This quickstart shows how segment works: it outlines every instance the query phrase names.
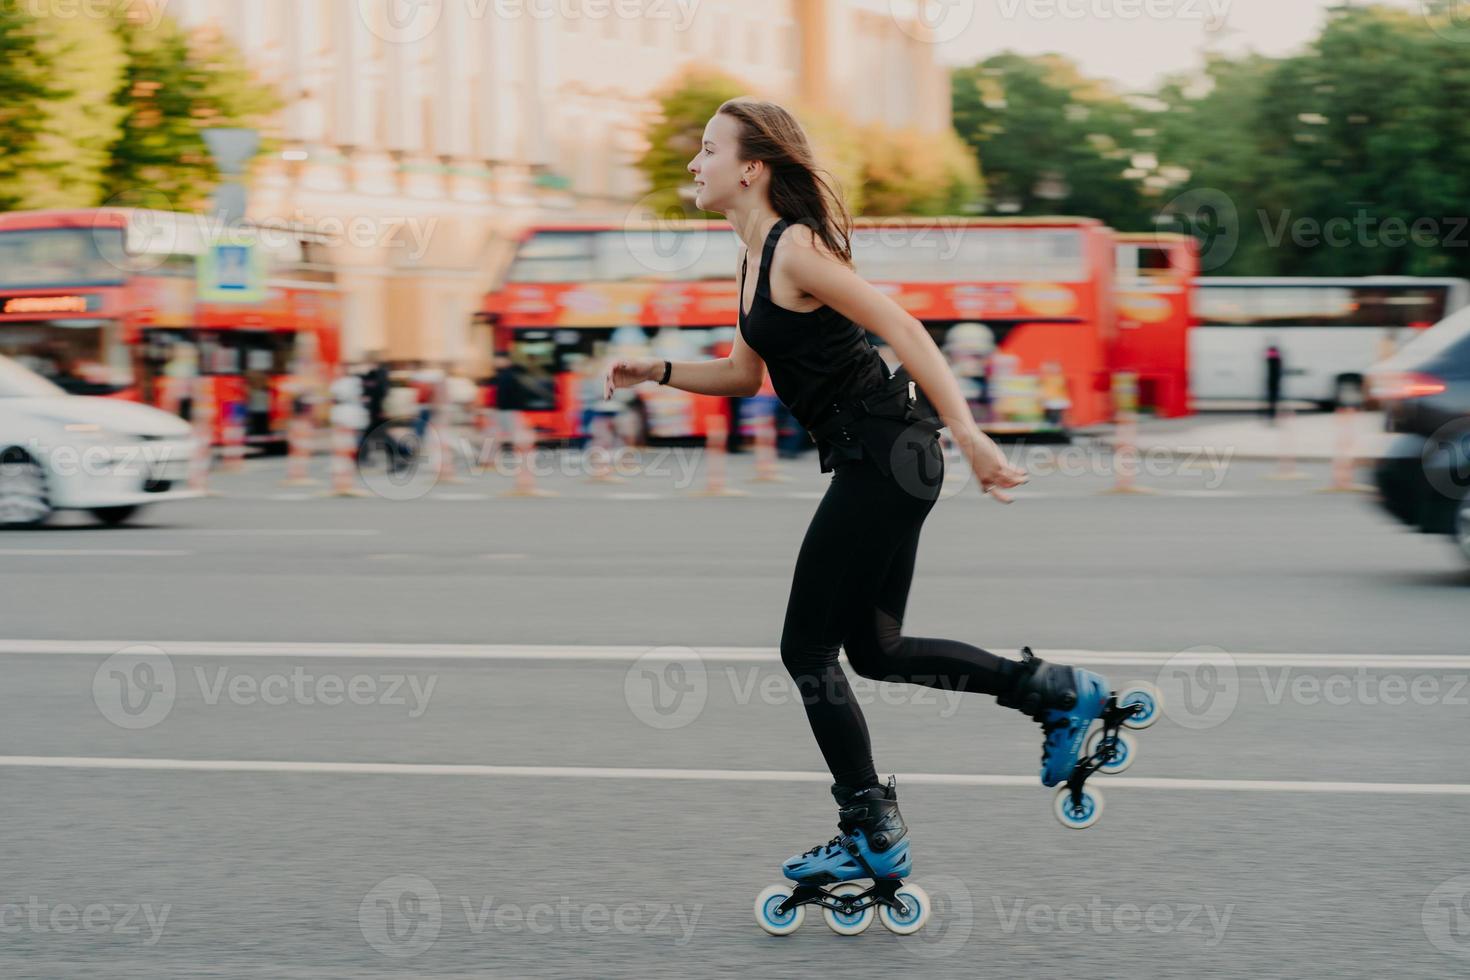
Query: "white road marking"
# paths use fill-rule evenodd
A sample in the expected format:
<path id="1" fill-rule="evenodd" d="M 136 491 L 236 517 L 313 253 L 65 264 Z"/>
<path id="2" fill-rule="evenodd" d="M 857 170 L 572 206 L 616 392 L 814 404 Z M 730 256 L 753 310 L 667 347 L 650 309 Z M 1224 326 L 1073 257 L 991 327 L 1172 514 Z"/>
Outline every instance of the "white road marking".
<path id="1" fill-rule="evenodd" d="M 165 549 L 27 549 L 0 549 L 0 556 L 57 557 L 176 557 L 193 555 L 193 551 Z"/>
<path id="2" fill-rule="evenodd" d="M 379 529 L 271 529 L 226 528 L 222 529 L 193 529 L 161 530 L 156 533 L 165 534 L 188 534 L 204 536 L 284 536 L 288 537 L 299 536 L 371 536 L 381 534 Z"/>
<path id="3" fill-rule="evenodd" d="M 451 659 L 494 661 L 607 661 L 629 663 L 640 659 L 659 660 L 697 659 L 714 662 L 780 663 L 779 650 L 766 647 L 691 647 L 663 645 L 505 645 L 318 642 L 239 642 L 233 641 L 0 639 L 0 655 L 110 655 L 128 646 L 153 646 L 172 656 L 262 658 L 408 659 Z M 1076 649 L 1036 649 L 1044 659 L 1085 666 L 1186 667 L 1221 663 L 1225 656 L 1236 667 L 1426 670 L 1470 670 L 1470 655 L 1353 655 L 1347 654 L 1096 651 Z M 382 554 L 368 558 L 421 558 L 412 554 Z M 526 556 L 504 552 L 493 557 L 508 559 Z"/>
<path id="4" fill-rule="evenodd" d="M 608 779 L 671 781 L 831 782 L 828 773 L 773 770 L 741 770 L 400 763 L 353 763 L 349 762 L 98 757 L 0 756 L 0 768 L 80 769 L 135 771 L 227 772 L 297 774 L 439 776 Z M 1470 796 L 1470 784 L 1177 778 L 1110 776 L 1104 781 L 1108 789 L 1133 789 L 1342 794 Z M 905 784 L 955 786 L 1041 788 L 1037 776 L 984 774 L 906 773 Z"/>

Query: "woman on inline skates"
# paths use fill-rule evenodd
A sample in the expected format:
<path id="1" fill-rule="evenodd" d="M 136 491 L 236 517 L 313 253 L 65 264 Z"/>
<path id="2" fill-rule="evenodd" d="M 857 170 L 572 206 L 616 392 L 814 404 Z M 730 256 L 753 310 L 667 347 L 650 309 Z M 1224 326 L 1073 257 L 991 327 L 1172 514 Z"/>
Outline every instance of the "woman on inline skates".
<path id="1" fill-rule="evenodd" d="M 859 676 L 990 695 L 1041 723 L 1045 732 L 1040 779 L 1049 787 L 1067 779 L 1077 761 L 1083 739 L 1108 697 L 1107 684 L 1092 672 L 1043 662 L 1026 650 L 1018 662 L 956 640 L 905 636 L 901 629 L 922 524 L 941 493 L 944 459 L 937 430 L 946 425 L 984 492 L 1005 503 L 1026 477 L 977 426 L 941 352 L 918 321 L 851 269 L 850 217 L 841 198 L 819 172 L 801 125 L 778 104 L 741 98 L 724 103 L 704 128 L 701 148 L 689 164 L 699 209 L 724 214 L 741 242 L 738 328 L 728 357 L 698 361 L 624 359 L 608 365 L 605 391 L 649 381 L 711 396 L 754 395 L 768 368 L 776 394 L 817 442 L 822 472 L 834 473 L 798 551 L 780 642 L 781 657 L 802 696 L 812 731 L 833 778 L 841 832 L 830 841 L 789 858 L 782 871 L 800 886 L 818 886 L 868 877 L 891 884 L 910 872 L 909 842 L 892 778 L 883 786 L 877 776 L 864 717 L 837 657 L 841 647 Z M 885 924 L 899 932 L 923 923 L 913 901 L 884 904 Z M 889 344 L 903 366 L 892 376 L 864 329 Z M 779 932 L 797 910 L 784 908 L 764 927 Z M 747 277 L 748 256 L 759 264 Z"/>

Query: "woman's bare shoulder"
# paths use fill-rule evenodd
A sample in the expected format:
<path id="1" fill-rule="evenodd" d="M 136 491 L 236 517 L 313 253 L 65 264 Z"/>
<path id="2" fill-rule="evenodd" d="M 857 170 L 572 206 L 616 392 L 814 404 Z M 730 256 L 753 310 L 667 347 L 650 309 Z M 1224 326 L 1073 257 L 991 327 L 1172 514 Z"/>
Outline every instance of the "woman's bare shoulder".
<path id="1" fill-rule="evenodd" d="M 800 251 L 812 254 L 831 261 L 841 261 L 831 251 L 827 245 L 809 224 L 803 223 L 793 223 L 790 227 L 781 237 L 781 245 L 789 241 Z"/>

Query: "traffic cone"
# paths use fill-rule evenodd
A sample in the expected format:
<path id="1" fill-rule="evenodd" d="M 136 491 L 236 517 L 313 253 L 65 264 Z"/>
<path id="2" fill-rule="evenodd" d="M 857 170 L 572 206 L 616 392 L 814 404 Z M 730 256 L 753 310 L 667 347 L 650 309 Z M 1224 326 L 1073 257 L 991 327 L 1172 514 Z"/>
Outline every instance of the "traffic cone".
<path id="1" fill-rule="evenodd" d="M 437 465 L 437 484 L 458 484 L 463 482 L 458 475 L 456 464 L 456 448 L 454 444 L 456 436 L 453 428 L 445 421 L 427 430 L 433 433 L 433 450 Z"/>
<path id="2" fill-rule="evenodd" d="M 493 465 L 499 454 L 499 439 L 494 410 L 484 406 L 479 406 L 473 412 L 471 424 L 476 442 L 471 473 L 478 476 L 487 465 Z"/>
<path id="3" fill-rule="evenodd" d="M 1295 437 L 1296 431 L 1294 410 L 1289 403 L 1282 406 L 1278 415 L 1280 449 L 1279 468 L 1276 473 L 1267 475 L 1267 479 L 1280 480 L 1295 480 L 1306 479 L 1307 475 L 1299 470 L 1297 466 Z"/>
<path id="4" fill-rule="evenodd" d="M 1336 444 L 1332 467 L 1332 479 L 1330 485 L 1317 491 L 1323 493 L 1347 493 L 1372 492 L 1373 488 L 1353 482 L 1356 462 L 1354 444 L 1355 440 L 1356 408 L 1349 406 L 1341 406 L 1335 411 L 1336 427 Z"/>
<path id="5" fill-rule="evenodd" d="M 747 495 L 745 491 L 728 487 L 726 480 L 726 466 L 728 427 L 725 417 L 717 414 L 706 417 L 707 443 L 706 448 L 707 470 L 707 486 L 702 490 L 693 491 L 695 496 L 722 497 Z"/>
<path id="6" fill-rule="evenodd" d="M 315 486 L 318 481 L 310 477 L 310 463 L 315 441 L 315 431 L 311 420 L 303 415 L 297 415 L 288 422 L 288 456 L 286 477 L 280 484 L 284 487 L 294 487 Z"/>
<path id="7" fill-rule="evenodd" d="M 591 435 L 585 455 L 589 475 L 587 481 L 601 483 L 622 483 L 627 482 L 612 471 L 611 457 L 615 447 L 615 438 L 611 417 L 599 414 L 593 418 Z"/>
<path id="8" fill-rule="evenodd" d="M 215 495 L 208 489 L 208 475 L 213 459 L 214 418 L 215 410 L 211 381 L 207 378 L 195 378 L 193 385 L 192 412 L 193 431 L 196 440 L 195 457 L 191 462 L 188 486 L 190 490 L 204 495 Z"/>
<path id="9" fill-rule="evenodd" d="M 223 421 L 222 434 L 221 472 L 237 473 L 242 470 L 245 457 L 246 441 L 246 433 L 243 418 L 243 406 L 237 402 L 231 402 L 226 407 Z"/>
<path id="10" fill-rule="evenodd" d="M 338 423 L 333 426 L 332 443 L 333 453 L 331 469 L 332 485 L 326 496 L 339 497 L 364 497 L 369 495 L 356 485 L 357 461 L 357 449 L 359 442 L 359 434 L 354 426 Z"/>
<path id="11" fill-rule="evenodd" d="M 1113 460 L 1115 475 L 1115 484 L 1101 493 L 1113 495 L 1139 495 L 1152 494 L 1157 491 L 1136 485 L 1138 464 L 1137 435 L 1137 421 L 1135 412 L 1126 411 L 1118 413 L 1115 430 Z"/>
<path id="12" fill-rule="evenodd" d="M 537 487 L 532 463 L 536 446 L 535 434 L 520 412 L 516 414 L 514 441 L 515 455 L 517 466 L 516 480 L 513 489 L 505 492 L 502 496 L 542 498 L 558 496 L 557 492 Z"/>
<path id="13" fill-rule="evenodd" d="M 457 473 L 455 443 L 457 436 L 452 402 L 447 398 L 447 385 L 441 387 L 441 398 L 435 406 L 433 420 L 436 426 L 434 430 L 437 444 L 438 484 L 458 484 L 462 482 Z"/>
<path id="14" fill-rule="evenodd" d="M 755 469 L 754 482 L 787 482 L 789 478 L 779 472 L 776 442 L 777 436 L 774 415 L 768 411 L 758 416 L 755 422 Z"/>

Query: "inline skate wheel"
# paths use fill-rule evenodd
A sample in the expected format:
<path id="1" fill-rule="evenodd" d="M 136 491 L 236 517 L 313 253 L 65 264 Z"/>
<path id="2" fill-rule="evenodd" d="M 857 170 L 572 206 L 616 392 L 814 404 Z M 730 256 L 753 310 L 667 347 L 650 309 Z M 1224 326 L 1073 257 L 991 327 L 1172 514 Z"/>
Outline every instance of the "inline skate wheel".
<path id="1" fill-rule="evenodd" d="M 886 905 L 879 906 L 879 917 L 884 927 L 890 932 L 900 935 L 909 935 L 917 932 L 928 922 L 932 907 L 927 893 L 917 885 L 911 883 L 902 885 L 894 895 L 904 904 L 906 911 L 902 913 Z"/>
<path id="2" fill-rule="evenodd" d="M 1081 806 L 1074 806 L 1071 799 L 1071 790 L 1064 784 L 1058 791 L 1054 800 L 1054 814 L 1062 825 L 1071 829 L 1083 830 L 1091 827 L 1100 819 L 1104 804 L 1103 796 L 1100 791 L 1084 787 L 1081 793 Z"/>
<path id="3" fill-rule="evenodd" d="M 1113 758 L 1100 765 L 1098 771 L 1111 775 L 1122 773 L 1131 766 L 1136 756 L 1137 744 L 1136 739 L 1127 732 L 1119 731 L 1116 737 Z M 1086 750 L 1089 755 L 1098 754 L 1105 735 L 1104 730 L 1099 728 L 1090 735 L 1087 742 Z"/>
<path id="4" fill-rule="evenodd" d="M 846 936 L 859 935 L 871 925 L 875 912 L 871 905 L 859 911 L 852 913 L 843 913 L 824 907 L 823 914 L 826 924 L 835 933 Z M 828 894 L 835 897 L 850 897 L 861 895 L 866 889 L 857 883 L 850 882 L 837 885 L 827 890 Z"/>
<path id="5" fill-rule="evenodd" d="M 802 924 L 805 914 L 805 906 L 798 906 L 779 914 L 776 909 L 793 894 L 793 889 L 787 885 L 776 884 L 764 889 L 755 900 L 754 909 L 757 922 L 764 931 L 774 936 L 784 936 L 795 932 Z"/>
<path id="6" fill-rule="evenodd" d="M 1133 685 L 1118 697 L 1119 706 L 1139 705 L 1141 710 L 1124 720 L 1121 724 L 1128 729 L 1141 730 L 1150 727 L 1158 720 L 1162 706 L 1162 698 L 1158 689 L 1151 684 L 1141 682 Z"/>

